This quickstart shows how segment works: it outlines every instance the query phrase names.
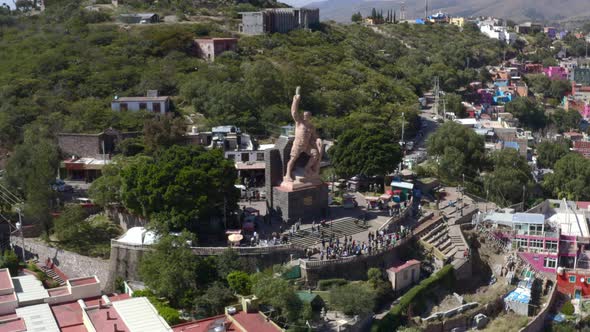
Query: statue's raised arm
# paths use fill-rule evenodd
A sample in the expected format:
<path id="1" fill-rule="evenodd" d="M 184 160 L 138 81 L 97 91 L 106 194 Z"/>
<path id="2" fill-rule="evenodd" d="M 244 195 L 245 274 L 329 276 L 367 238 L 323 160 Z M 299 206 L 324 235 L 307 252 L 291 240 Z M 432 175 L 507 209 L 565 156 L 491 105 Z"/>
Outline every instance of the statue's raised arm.
<path id="1" fill-rule="evenodd" d="M 294 120 L 297 123 L 301 122 L 301 117 L 298 111 L 301 97 L 300 94 L 300 87 L 297 87 L 295 95 L 293 98 L 293 101 L 291 109 L 291 113 Z"/>

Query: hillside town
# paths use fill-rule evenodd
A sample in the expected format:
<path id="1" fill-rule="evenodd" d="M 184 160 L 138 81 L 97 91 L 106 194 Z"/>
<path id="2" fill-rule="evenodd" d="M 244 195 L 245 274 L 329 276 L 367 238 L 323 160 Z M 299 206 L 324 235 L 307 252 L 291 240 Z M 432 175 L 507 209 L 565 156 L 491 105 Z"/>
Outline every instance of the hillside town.
<path id="1" fill-rule="evenodd" d="M 0 332 L 69 331 L 277 332 L 282 331 L 578 331 L 590 328 L 590 56 L 590 22 L 567 29 L 555 21 L 514 22 L 507 18 L 454 16 L 426 5 L 422 17 L 408 17 L 404 3 L 352 13 L 349 24 L 324 21 L 318 8 L 292 7 L 276 1 L 96 2 L 61 0 L 55 3 L 21 1 L 0 7 L 0 153 Z"/>

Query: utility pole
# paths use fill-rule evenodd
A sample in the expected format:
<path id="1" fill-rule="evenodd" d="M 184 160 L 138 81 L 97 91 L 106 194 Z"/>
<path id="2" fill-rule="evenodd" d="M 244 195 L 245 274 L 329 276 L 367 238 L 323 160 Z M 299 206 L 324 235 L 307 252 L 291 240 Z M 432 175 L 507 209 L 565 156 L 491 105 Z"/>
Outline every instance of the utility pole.
<path id="1" fill-rule="evenodd" d="M 22 249 L 21 247 L 22 253 L 22 259 L 24 263 L 26 261 L 25 250 L 25 242 L 23 226 L 22 219 L 21 209 L 17 207 L 17 211 L 19 219 L 18 230 L 19 228 L 21 236 L 22 244 Z"/>
<path id="2" fill-rule="evenodd" d="M 225 196 L 224 196 L 223 213 L 224 225 L 226 231 L 227 229 L 227 222 L 226 209 L 227 201 Z"/>
<path id="3" fill-rule="evenodd" d="M 523 194 L 522 209 L 523 211 L 521 212 L 525 212 L 526 207 L 525 205 L 526 189 L 526 185 L 523 185 Z"/>
<path id="4" fill-rule="evenodd" d="M 439 97 L 440 92 L 439 89 L 440 89 L 439 84 L 439 78 L 438 76 L 434 78 L 434 99 L 435 97 L 434 106 L 434 113 L 435 111 L 436 115 L 439 115 L 439 105 L 440 99 L 439 101 L 440 95 Z"/>
<path id="5" fill-rule="evenodd" d="M 463 211 L 465 207 L 464 199 L 465 183 L 465 176 L 466 175 L 462 174 L 462 180 L 461 197 L 462 205 L 461 212 L 461 216 L 463 216 Z"/>
<path id="6" fill-rule="evenodd" d="M 403 159 L 405 156 L 405 143 L 404 139 L 405 123 L 404 112 L 401 113 L 402 119 L 402 124 L 401 141 L 399 142 L 401 146 L 402 150 L 402 160 L 399 165 L 399 173 L 401 174 L 402 167 L 403 163 Z"/>

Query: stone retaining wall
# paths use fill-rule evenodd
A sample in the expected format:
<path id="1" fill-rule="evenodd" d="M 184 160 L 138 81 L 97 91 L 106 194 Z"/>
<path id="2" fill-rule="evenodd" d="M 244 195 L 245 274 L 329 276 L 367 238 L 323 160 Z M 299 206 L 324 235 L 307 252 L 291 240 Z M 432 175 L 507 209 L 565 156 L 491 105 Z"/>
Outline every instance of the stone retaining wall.
<path id="1" fill-rule="evenodd" d="M 112 290 L 113 281 L 109 269 L 109 261 L 103 259 L 84 256 L 68 251 L 53 247 L 38 239 L 29 238 L 25 240 L 25 249 L 26 259 L 38 258 L 39 262 L 44 262 L 49 258 L 54 264 L 70 278 L 89 276 L 96 275 L 100 280 L 102 289 L 107 291 Z M 17 255 L 21 256 L 22 240 L 17 237 L 11 237 L 11 242 Z"/>
<path id="2" fill-rule="evenodd" d="M 285 263 L 293 259 L 297 259 L 304 256 L 304 250 L 288 245 L 284 246 L 262 247 L 239 247 L 233 248 L 251 271 L 262 270 L 277 264 Z M 138 269 L 141 258 L 145 252 L 151 250 L 149 246 L 137 245 L 131 245 L 111 240 L 110 268 L 113 280 L 117 277 L 121 277 L 127 280 L 140 280 Z M 225 247 L 193 247 L 193 254 L 200 256 L 216 256 L 220 255 L 228 249 Z"/>

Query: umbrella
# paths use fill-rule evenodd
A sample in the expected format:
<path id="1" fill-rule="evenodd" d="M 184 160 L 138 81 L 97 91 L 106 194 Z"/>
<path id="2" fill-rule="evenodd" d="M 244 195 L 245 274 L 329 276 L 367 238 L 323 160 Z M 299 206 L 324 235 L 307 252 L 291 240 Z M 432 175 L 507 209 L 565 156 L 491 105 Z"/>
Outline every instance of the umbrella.
<path id="1" fill-rule="evenodd" d="M 239 234 L 232 234 L 228 236 L 228 240 L 231 242 L 239 242 L 243 239 L 243 235 Z"/>

